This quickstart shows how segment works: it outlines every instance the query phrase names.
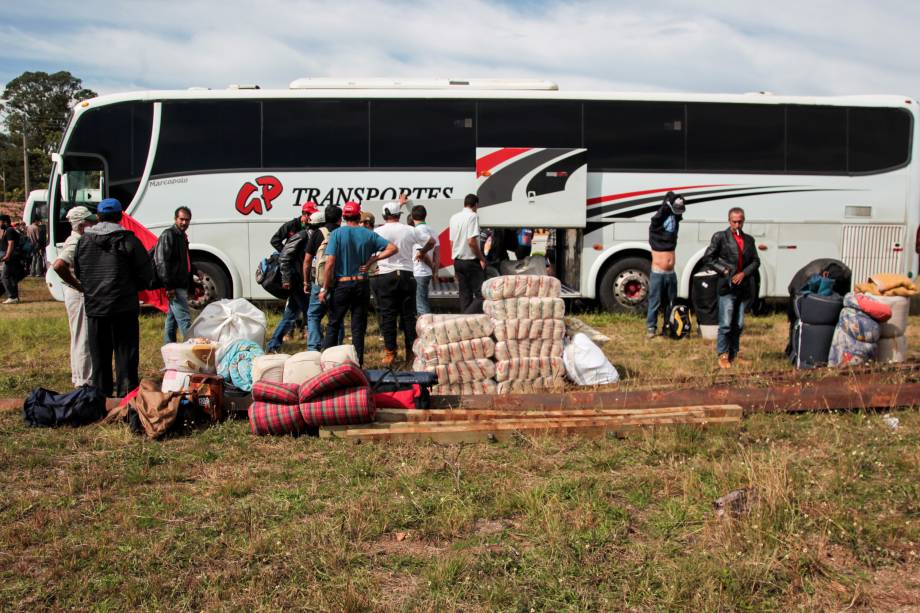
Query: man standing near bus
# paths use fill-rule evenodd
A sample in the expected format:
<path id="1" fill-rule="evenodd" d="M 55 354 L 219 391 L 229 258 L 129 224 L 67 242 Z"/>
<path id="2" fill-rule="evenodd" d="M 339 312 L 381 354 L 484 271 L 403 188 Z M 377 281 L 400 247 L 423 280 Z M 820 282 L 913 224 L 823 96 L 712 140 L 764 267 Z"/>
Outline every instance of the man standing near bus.
<path id="1" fill-rule="evenodd" d="M 393 201 L 385 204 L 383 208 L 384 224 L 374 231 L 397 248 L 396 254 L 380 263 L 378 273 L 372 283 L 378 302 L 381 332 L 384 338 L 385 352 L 383 367 L 391 367 L 395 361 L 397 349 L 397 318 L 401 323 L 404 337 L 406 362 L 411 361 L 413 343 L 416 336 L 416 285 L 413 259 L 418 244 L 422 258 L 436 245 L 435 240 L 412 226 L 400 223 L 403 201 Z"/>
<path id="2" fill-rule="evenodd" d="M 718 283 L 719 305 L 719 326 L 716 346 L 719 366 L 724 369 L 730 368 L 740 349 L 740 336 L 743 329 L 745 309 L 750 300 L 757 297 L 753 295 L 754 285 L 752 277 L 761 265 L 753 237 L 742 232 L 745 219 L 744 209 L 736 207 L 729 210 L 729 228 L 715 233 L 703 257 L 720 275 Z"/>
<path id="3" fill-rule="evenodd" d="M 437 277 L 439 261 L 439 241 L 435 233 L 426 222 L 427 210 L 423 205 L 413 205 L 409 219 L 419 235 L 420 241 L 416 246 L 414 262 L 414 274 L 416 285 L 416 311 L 418 315 L 429 314 L 431 310 L 429 299 L 429 294 L 432 281 Z M 434 241 L 434 247 L 428 252 L 423 251 L 422 240 L 426 245 L 429 239 Z"/>
<path id="4" fill-rule="evenodd" d="M 475 194 L 468 194 L 464 200 L 464 209 L 450 217 L 449 234 L 454 265 L 454 273 L 458 286 L 461 314 L 471 309 L 475 309 L 482 304 L 481 287 L 484 281 L 486 262 L 479 245 L 480 229 L 477 211 L 479 200 Z"/>
<path id="5" fill-rule="evenodd" d="M 335 345 L 343 328 L 346 313 L 351 313 L 351 324 L 352 342 L 358 355 L 359 363 L 363 365 L 365 338 L 370 293 L 366 270 L 372 263 L 386 259 L 397 252 L 397 247 L 378 234 L 360 226 L 360 204 L 350 201 L 343 206 L 343 217 L 346 223 L 330 234 L 325 252 L 324 273 L 319 294 L 320 301 L 330 301 L 330 316 L 322 348 L 326 349 Z"/>
<path id="6" fill-rule="evenodd" d="M 652 218 L 649 227 L 649 242 L 652 253 L 652 259 L 648 298 L 647 323 L 647 339 L 656 337 L 658 311 L 664 309 L 664 325 L 668 319 L 667 310 L 677 296 L 677 277 L 675 271 L 675 251 L 678 237 L 679 225 L 685 210 L 684 198 L 669 191 L 666 195 L 662 204 Z"/>
<path id="7" fill-rule="evenodd" d="M 164 343 L 173 343 L 177 341 L 177 329 L 181 331 L 183 340 L 187 339 L 188 331 L 191 325 L 191 318 L 188 297 L 188 292 L 192 279 L 192 275 L 187 232 L 192 217 L 190 207 L 180 206 L 174 211 L 174 225 L 166 229 L 159 237 L 154 252 L 154 264 L 157 275 L 166 291 L 168 300 L 168 309 L 164 327 Z"/>
<path id="8" fill-rule="evenodd" d="M 18 284 L 23 276 L 21 268 L 23 264 L 20 260 L 20 242 L 23 238 L 13 225 L 10 216 L 3 213 L 0 217 L 0 262 L 2 262 L 2 269 L 0 269 L 0 281 L 2 281 L 2 288 L 0 288 L 0 297 L 5 291 L 7 298 L 2 304 L 19 304 Z"/>
<path id="9" fill-rule="evenodd" d="M 322 347 L 324 336 L 322 320 L 329 310 L 329 303 L 318 300 L 325 271 L 325 255 L 329 237 L 341 224 L 342 209 L 334 205 L 328 205 L 322 210 L 311 215 L 310 224 L 315 228 L 306 245 L 302 267 L 305 292 L 309 292 L 309 302 L 307 322 L 308 335 L 307 348 L 312 351 L 319 351 Z M 344 337 L 344 328 L 340 330 L 337 344 L 342 344 Z"/>

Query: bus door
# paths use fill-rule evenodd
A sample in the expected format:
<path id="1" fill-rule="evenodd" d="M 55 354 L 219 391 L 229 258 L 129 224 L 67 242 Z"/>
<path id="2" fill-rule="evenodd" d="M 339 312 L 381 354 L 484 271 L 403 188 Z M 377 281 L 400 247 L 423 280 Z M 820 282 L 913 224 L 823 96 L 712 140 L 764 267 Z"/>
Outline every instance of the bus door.
<path id="1" fill-rule="evenodd" d="M 480 223 L 481 227 L 544 228 L 584 228 L 586 224 L 587 174 L 586 149 L 580 148 L 476 148 L 476 173 Z"/>

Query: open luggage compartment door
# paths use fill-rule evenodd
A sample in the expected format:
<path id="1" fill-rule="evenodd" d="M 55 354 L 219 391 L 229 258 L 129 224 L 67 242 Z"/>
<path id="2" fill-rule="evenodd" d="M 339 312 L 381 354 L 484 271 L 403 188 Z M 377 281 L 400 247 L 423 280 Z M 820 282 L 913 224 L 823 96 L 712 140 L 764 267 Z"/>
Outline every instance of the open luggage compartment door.
<path id="1" fill-rule="evenodd" d="M 587 166 L 586 148 L 477 148 L 476 159 L 477 194 L 480 200 L 478 213 L 481 227 L 582 228 L 586 225 Z"/>

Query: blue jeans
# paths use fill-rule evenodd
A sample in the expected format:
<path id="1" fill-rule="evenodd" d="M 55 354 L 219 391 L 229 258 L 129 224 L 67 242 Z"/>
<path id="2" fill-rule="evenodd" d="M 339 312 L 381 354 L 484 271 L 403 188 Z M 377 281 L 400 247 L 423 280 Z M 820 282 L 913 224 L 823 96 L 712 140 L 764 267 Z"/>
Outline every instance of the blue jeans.
<path id="1" fill-rule="evenodd" d="M 328 313 L 330 298 L 328 295 L 326 304 L 319 300 L 319 294 L 321 287 L 319 284 L 313 283 L 311 289 L 309 306 L 307 314 L 307 322 L 308 336 L 307 349 L 313 351 L 321 351 L 325 334 L 322 322 L 323 317 Z M 338 342 L 339 346 L 344 342 L 344 326 L 340 331 Z"/>
<path id="2" fill-rule="evenodd" d="M 663 308 L 667 309 L 669 305 L 673 302 L 677 294 L 677 277 L 675 272 L 671 271 L 666 273 L 655 272 L 651 272 L 649 285 L 647 319 L 647 329 L 656 331 L 657 327 L 658 311 Z M 666 312 L 664 316 L 664 321 L 667 321 L 668 314 Z"/>
<path id="3" fill-rule="evenodd" d="M 730 360 L 733 360 L 740 350 L 740 338 L 744 323 L 744 313 L 747 301 L 735 294 L 730 293 L 719 297 L 719 325 L 716 347 L 717 355 L 728 354 Z"/>
<path id="4" fill-rule="evenodd" d="M 167 314 L 164 329 L 164 343 L 171 343 L 177 341 L 177 329 L 181 331 L 184 340 L 187 339 L 189 329 L 191 325 L 191 320 L 187 289 L 175 289 L 175 296 L 169 301 Z"/>
<path id="5" fill-rule="evenodd" d="M 292 283 L 292 292 L 286 303 L 281 319 L 276 327 L 272 336 L 268 343 L 267 348 L 268 351 L 277 351 L 282 345 L 284 335 L 293 327 L 299 316 L 303 317 L 304 322 L 308 322 L 308 310 L 310 297 L 301 290 L 302 284 L 296 283 L 299 288 L 294 288 Z"/>
<path id="6" fill-rule="evenodd" d="M 417 315 L 429 314 L 431 313 L 431 309 L 429 301 L 429 293 L 432 276 L 415 276 L 416 286 L 416 309 Z"/>

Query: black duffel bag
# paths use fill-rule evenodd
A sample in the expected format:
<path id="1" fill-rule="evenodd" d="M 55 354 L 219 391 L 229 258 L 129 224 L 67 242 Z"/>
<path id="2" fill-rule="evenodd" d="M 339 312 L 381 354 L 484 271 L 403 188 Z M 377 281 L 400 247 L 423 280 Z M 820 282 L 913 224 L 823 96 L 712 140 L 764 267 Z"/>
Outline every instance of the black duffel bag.
<path id="1" fill-rule="evenodd" d="M 290 289 L 285 289 L 282 285 L 282 277 L 280 263 L 280 254 L 276 252 L 262 260 L 256 270 L 256 280 L 258 284 L 270 294 L 280 299 L 287 299 L 290 294 Z"/>
<path id="2" fill-rule="evenodd" d="M 378 408 L 407 408 L 408 400 L 412 397 L 412 403 L 416 409 L 428 409 L 431 405 L 431 387 L 437 383 L 437 376 L 433 373 L 421 371 L 403 372 L 396 372 L 391 369 L 365 370 L 372 394 L 378 402 Z M 381 395 L 391 396 L 394 404 L 379 404 L 383 399 Z"/>
<path id="3" fill-rule="evenodd" d="M 45 388 L 37 388 L 31 391 L 23 405 L 23 417 L 28 425 L 34 427 L 79 426 L 95 422 L 106 415 L 106 397 L 100 389 L 91 385 L 85 385 L 70 392 L 62 394 Z"/>

